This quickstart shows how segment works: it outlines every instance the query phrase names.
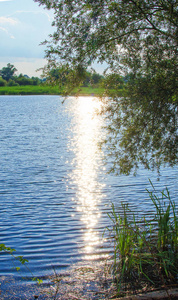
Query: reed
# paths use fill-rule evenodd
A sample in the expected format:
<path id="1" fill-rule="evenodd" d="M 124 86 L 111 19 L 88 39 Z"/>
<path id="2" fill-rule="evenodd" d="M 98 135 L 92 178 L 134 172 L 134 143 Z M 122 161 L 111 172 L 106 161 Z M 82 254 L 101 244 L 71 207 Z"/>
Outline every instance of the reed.
<path id="1" fill-rule="evenodd" d="M 167 287 L 177 282 L 178 256 L 178 219 L 175 204 L 171 199 L 168 189 L 162 191 L 160 196 L 158 196 L 152 184 L 153 192 L 147 191 L 152 202 L 155 208 L 155 213 L 152 219 L 148 220 L 144 217 L 139 220 L 131 212 L 128 205 L 122 204 L 122 212 L 118 214 L 113 204 L 112 206 L 112 210 L 109 216 L 113 224 L 111 229 L 108 228 L 114 242 L 114 251 L 112 267 L 113 274 L 117 289 L 118 294 L 124 291 L 129 291 L 142 290 L 148 287 L 157 288 L 161 286 L 167 289 Z"/>

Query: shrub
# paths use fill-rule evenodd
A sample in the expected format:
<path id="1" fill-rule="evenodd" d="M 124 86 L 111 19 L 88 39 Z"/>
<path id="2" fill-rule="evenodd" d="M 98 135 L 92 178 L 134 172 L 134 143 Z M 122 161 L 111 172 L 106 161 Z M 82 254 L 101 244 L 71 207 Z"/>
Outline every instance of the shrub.
<path id="1" fill-rule="evenodd" d="M 1 76 L 0 79 L 0 86 L 6 86 L 7 82 L 8 81 L 4 80 Z"/>
<path id="2" fill-rule="evenodd" d="M 19 84 L 14 81 L 15 80 L 10 79 L 7 84 L 7 86 L 19 86 Z"/>

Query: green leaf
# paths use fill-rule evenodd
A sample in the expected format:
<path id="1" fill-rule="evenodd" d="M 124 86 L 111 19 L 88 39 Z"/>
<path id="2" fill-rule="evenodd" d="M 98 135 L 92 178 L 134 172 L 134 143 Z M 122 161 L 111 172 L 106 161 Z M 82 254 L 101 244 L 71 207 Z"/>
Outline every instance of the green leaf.
<path id="1" fill-rule="evenodd" d="M 37 280 L 38 284 L 42 284 L 43 282 L 44 281 L 37 278 Z"/>

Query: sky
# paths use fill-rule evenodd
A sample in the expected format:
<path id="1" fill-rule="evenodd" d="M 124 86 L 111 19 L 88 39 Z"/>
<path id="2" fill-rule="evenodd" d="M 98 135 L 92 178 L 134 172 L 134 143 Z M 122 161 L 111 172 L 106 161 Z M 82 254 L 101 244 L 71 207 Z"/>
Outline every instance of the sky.
<path id="1" fill-rule="evenodd" d="M 42 71 L 35 72 L 38 68 L 42 68 L 46 63 L 46 60 L 44 59 L 45 53 L 45 46 L 40 46 L 40 43 L 47 39 L 50 33 L 53 33 L 54 29 L 51 25 L 53 20 L 53 16 L 52 11 L 47 10 L 42 6 L 32 0 L 0 0 L 0 69 L 5 68 L 9 62 L 14 65 L 18 71 L 16 73 L 17 75 L 21 73 L 30 77 L 35 76 L 40 77 Z"/>

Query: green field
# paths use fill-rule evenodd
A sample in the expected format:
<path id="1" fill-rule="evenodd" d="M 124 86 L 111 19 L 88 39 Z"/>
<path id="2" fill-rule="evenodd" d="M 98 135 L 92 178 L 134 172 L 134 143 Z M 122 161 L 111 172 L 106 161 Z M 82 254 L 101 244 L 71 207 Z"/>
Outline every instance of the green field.
<path id="1" fill-rule="evenodd" d="M 38 86 L 34 86 L 28 85 L 30 86 L 13 86 L 7 87 L 9 86 L 1 87 L 0 88 L 0 95 L 42 95 L 49 94 L 53 95 L 60 94 L 60 92 L 61 92 L 57 86 L 44 86 L 40 85 Z"/>
<path id="2" fill-rule="evenodd" d="M 62 94 L 62 90 L 57 86 L 50 86 L 44 85 L 34 86 L 28 85 L 30 86 L 13 86 L 7 87 L 9 86 L 1 87 L 0 88 L 0 95 L 58 95 Z M 98 88 L 86 87 L 82 87 L 78 93 L 77 92 L 77 90 L 73 90 L 75 91 L 71 94 L 74 95 L 76 92 L 79 95 L 95 95 L 102 94 L 103 90 L 104 89 Z"/>

